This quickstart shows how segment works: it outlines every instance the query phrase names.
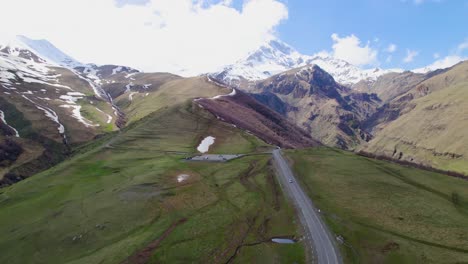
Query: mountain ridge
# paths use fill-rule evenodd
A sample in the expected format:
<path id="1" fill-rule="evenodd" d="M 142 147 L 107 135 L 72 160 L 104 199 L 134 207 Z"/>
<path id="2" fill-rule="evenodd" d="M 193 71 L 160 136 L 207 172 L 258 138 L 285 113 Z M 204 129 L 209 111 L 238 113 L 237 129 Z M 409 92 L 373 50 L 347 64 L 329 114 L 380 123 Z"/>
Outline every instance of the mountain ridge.
<path id="1" fill-rule="evenodd" d="M 265 79 L 279 73 L 303 66 L 315 64 L 319 66 L 331 74 L 337 82 L 347 86 L 351 86 L 362 80 L 371 82 L 376 80 L 380 76 L 392 72 L 401 72 L 402 70 L 398 69 L 384 70 L 379 68 L 364 70 L 340 59 L 334 58 L 328 54 L 320 53 L 311 56 L 301 54 L 291 46 L 277 39 L 274 39 L 267 42 L 254 51 L 250 53 L 244 58 L 231 65 L 225 66 L 219 71 L 211 74 L 214 78 L 220 79 L 231 85 L 239 87 L 246 81 L 257 81 Z"/>
<path id="2" fill-rule="evenodd" d="M 223 85 L 233 72 L 225 71 L 219 74 L 185 78 L 170 73 L 145 73 L 127 66 L 109 65 L 80 64 L 45 40 L 35 40 L 27 46 L 24 38 L 18 37 L 10 44 L 0 44 L 0 84 L 3 89 L 1 109 L 2 119 L 0 127 L 5 137 L 24 136 L 25 127 L 31 127 L 42 136 L 56 142 L 74 145 L 91 140 L 97 135 L 119 129 L 140 119 L 170 102 L 206 93 L 189 89 L 200 89 L 208 84 Z M 406 98 L 401 96 L 429 78 L 443 74 L 451 69 L 436 70 L 426 74 L 419 74 L 408 71 L 400 73 L 377 70 L 367 73 L 348 63 L 322 54 L 314 57 L 302 55 L 290 46 L 280 41 L 270 41 L 268 45 L 250 54 L 240 69 L 251 71 L 255 79 L 273 75 L 265 79 L 250 81 L 239 75 L 238 83 L 229 83 L 224 89 L 231 85 L 247 93 L 243 97 L 251 97 L 294 122 L 296 126 L 307 131 L 308 135 L 328 145 L 351 149 L 361 146 L 378 134 L 381 127 L 409 111 L 402 105 L 394 102 Z M 359 76 L 352 80 L 358 82 L 352 85 L 345 85 L 334 78 L 342 73 L 343 77 Z M 15 113 L 25 113 L 25 120 L 35 120 L 28 126 L 14 120 Z M 253 115 L 260 107 L 246 108 L 242 103 L 225 101 L 233 106 L 242 108 Z M 24 146 L 29 139 L 11 139 Z M 218 105 L 209 104 L 216 111 L 227 111 Z M 11 142 L 5 144 L 5 149 L 14 152 Z M 42 140 L 34 149 L 40 149 L 47 140 Z M 424 92 L 427 87 L 419 86 L 419 93 Z M 256 122 L 269 122 L 259 116 Z M 358 81 L 364 75 L 368 79 Z M 443 83 L 439 83 L 437 87 L 443 88 Z M 269 136 L 270 140 L 277 136 Z M 240 121 L 233 117 L 229 119 Z"/>

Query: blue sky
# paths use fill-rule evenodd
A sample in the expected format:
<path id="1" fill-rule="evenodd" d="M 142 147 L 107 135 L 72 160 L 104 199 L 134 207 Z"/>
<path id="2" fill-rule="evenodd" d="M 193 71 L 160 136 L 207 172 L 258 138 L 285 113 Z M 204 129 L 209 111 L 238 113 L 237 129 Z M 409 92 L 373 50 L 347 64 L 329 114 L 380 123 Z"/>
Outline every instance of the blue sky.
<path id="1" fill-rule="evenodd" d="M 431 68 L 446 68 L 468 57 L 468 0 L 242 0 L 40 0 L 2 0 L 2 8 L 6 10 L 0 17 L 0 23 L 9 27 L 0 27 L 0 35 L 22 35 L 38 39 L 46 39 L 81 62 L 125 65 L 146 71 L 166 71 L 187 75 L 193 75 L 220 70 L 223 66 L 234 63 L 259 47 L 274 36 L 288 43 L 303 54 L 312 55 L 323 51 L 330 55 L 347 61 L 363 68 L 401 68 L 411 70 L 433 64 Z M 22 14 L 22 19 L 17 18 L 18 13 Z"/>
<path id="2" fill-rule="evenodd" d="M 370 46 L 378 50 L 378 59 L 383 67 L 415 68 L 431 64 L 435 59 L 433 54 L 439 54 L 440 58 L 457 53 L 458 46 L 468 40 L 468 1 L 464 0 L 417 1 L 385 0 L 328 0 L 324 1 L 310 0 L 291 0 L 283 2 L 288 6 L 289 16 L 277 29 L 281 39 L 290 44 L 303 53 L 309 54 L 322 50 L 328 50 L 332 45 L 331 33 L 336 33 L 341 36 L 354 34 L 364 43 L 370 40 Z M 390 63 L 386 62 L 388 55 L 384 50 L 392 43 L 397 46 Z M 402 60 L 407 56 L 407 49 L 418 52 L 413 61 L 405 64 Z M 466 48 L 462 54 L 468 56 Z"/>

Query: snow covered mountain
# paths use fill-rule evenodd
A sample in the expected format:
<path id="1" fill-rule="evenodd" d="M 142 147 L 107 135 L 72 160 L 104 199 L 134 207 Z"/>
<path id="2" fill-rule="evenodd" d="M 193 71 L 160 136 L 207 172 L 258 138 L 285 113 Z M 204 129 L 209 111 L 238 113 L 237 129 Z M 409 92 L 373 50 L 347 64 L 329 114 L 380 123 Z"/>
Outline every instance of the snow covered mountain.
<path id="1" fill-rule="evenodd" d="M 147 92 L 144 88 L 154 84 L 149 80 L 138 80 L 131 77 L 139 71 L 125 66 L 83 64 L 70 57 L 45 40 L 32 40 L 21 36 L 7 37 L 0 35 L 0 153 L 5 150 L 2 146 L 9 145 L 13 150 L 6 150 L 12 158 L 7 165 L 0 168 L 0 187 L 13 183 L 54 164 L 62 159 L 73 147 L 92 140 L 97 136 L 123 127 L 126 121 L 124 112 L 114 103 L 109 91 L 103 90 L 107 86 L 111 86 L 111 90 L 124 88 L 132 83 L 130 96 L 138 97 L 136 89 Z M 22 166 L 21 174 L 14 176 L 8 173 Z"/>
<path id="2" fill-rule="evenodd" d="M 362 80 L 370 81 L 374 81 L 381 75 L 395 71 L 393 70 L 383 70 L 378 68 L 374 69 L 364 70 L 343 60 L 337 59 L 327 54 L 321 53 L 311 56 L 301 54 L 289 45 L 279 40 L 271 40 L 260 47 L 245 58 L 240 60 L 236 63 L 225 67 L 218 72 L 211 74 L 214 77 L 234 86 L 239 86 L 245 81 L 256 81 L 265 79 L 274 75 L 291 69 L 313 64 L 317 65 L 332 75 L 337 82 L 346 85 L 350 86 Z"/>
<path id="3" fill-rule="evenodd" d="M 262 80 L 281 72 L 287 71 L 287 70 L 305 65 L 304 56 L 299 53 L 288 45 L 280 41 L 272 40 L 258 48 L 257 50 L 251 53 L 245 58 L 231 65 L 225 67 L 220 71 L 211 75 L 232 85 L 238 84 L 242 79 L 251 80 Z"/>
<path id="4" fill-rule="evenodd" d="M 50 137 L 57 137 L 67 143 L 70 136 L 65 128 L 79 125 L 81 130 L 89 134 L 94 133 L 96 127 L 100 126 L 99 120 L 89 120 L 82 115 L 81 109 L 93 104 L 98 101 L 108 103 L 109 101 L 106 94 L 95 79 L 90 78 L 89 74 L 84 74 L 73 68 L 73 66 L 83 65 L 62 52 L 46 40 L 32 40 L 22 36 L 19 36 L 0 41 L 0 90 L 5 100 L 14 105 L 26 106 L 36 112 L 42 113 L 40 120 L 44 123 L 52 121 L 49 127 L 56 127 L 57 131 L 46 133 Z M 76 102 L 81 100 L 80 105 Z M 90 97 L 86 101 L 85 97 Z"/>
<path id="5" fill-rule="evenodd" d="M 93 68 L 95 65 L 82 64 L 61 51 L 52 44 L 46 40 L 35 40 L 22 36 L 7 37 L 3 36 L 0 40 L 0 77 L 3 83 L 7 85 L 11 85 L 13 79 L 21 82 L 45 84 L 51 86 L 56 86 L 60 85 L 59 75 L 54 74 L 54 67 L 67 69 L 86 82 L 93 88 L 95 95 L 101 98 L 106 98 L 106 95 L 100 87 L 100 80 L 92 73 L 96 72 L 90 70 L 84 73 L 77 70 L 74 68 Z"/>
<path id="6" fill-rule="evenodd" d="M 392 72 L 403 72 L 403 70 L 397 69 L 393 69 L 389 70 L 377 68 L 371 69 L 362 69 L 343 60 L 334 58 L 332 56 L 325 54 L 317 54 L 305 62 L 308 64 L 313 64 L 317 65 L 326 71 L 334 77 L 335 81 L 339 83 L 344 85 L 351 86 L 361 81 L 366 81 L 371 82 L 375 81 L 379 77 L 385 74 Z"/>
<path id="7" fill-rule="evenodd" d="M 25 50 L 30 51 L 41 58 L 46 62 L 53 65 L 72 68 L 84 65 L 83 64 L 74 59 L 57 48 L 47 40 L 35 40 L 28 38 L 24 36 L 17 36 L 4 38 L 0 42 L 0 48 L 4 53 L 15 54 L 19 54 L 20 50 Z"/>
<path id="8" fill-rule="evenodd" d="M 128 74 L 139 72 L 138 70 L 126 66 L 108 65 L 85 64 L 78 61 L 63 52 L 47 40 L 36 40 L 23 36 L 8 36 L 0 35 L 0 77 L 7 85 L 7 74 L 11 79 L 15 76 L 11 72 L 16 72 L 20 78 L 28 82 L 45 83 L 51 85 L 51 81 L 58 84 L 57 76 L 50 74 L 52 78 L 47 77 L 48 73 L 52 72 L 54 67 L 67 69 L 91 86 L 96 96 L 103 99 L 108 100 L 107 95 L 102 89 L 103 80 L 121 73 Z M 24 75 L 27 79 L 22 78 Z"/>

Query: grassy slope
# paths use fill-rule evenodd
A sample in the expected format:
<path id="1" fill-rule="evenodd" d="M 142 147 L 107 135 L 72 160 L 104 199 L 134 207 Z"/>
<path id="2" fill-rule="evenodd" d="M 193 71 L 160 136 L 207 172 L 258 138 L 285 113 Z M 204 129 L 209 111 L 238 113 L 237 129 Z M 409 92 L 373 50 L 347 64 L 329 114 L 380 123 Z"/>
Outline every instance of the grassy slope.
<path id="1" fill-rule="evenodd" d="M 73 88 L 73 90 L 85 94 L 84 98 L 77 101 L 77 104 L 81 105 L 82 107 L 80 112 L 82 116 L 93 124 L 100 125 L 85 129 L 81 123 L 77 123 L 77 119 L 73 118 L 70 118 L 71 113 L 71 109 L 64 109 L 60 107 L 56 107 L 59 115 L 62 114 L 61 119 L 67 130 L 68 136 L 72 142 L 81 143 L 89 141 L 94 135 L 112 131 L 117 129 L 114 124 L 111 125 L 107 124 L 107 115 L 96 110 L 96 106 L 102 111 L 114 117 L 112 124 L 115 120 L 115 116 L 113 114 L 113 110 L 110 104 L 103 100 L 97 100 L 93 90 L 89 83 L 78 77 L 71 71 L 60 68 L 54 68 L 58 74 L 62 74 L 59 78 L 61 83 Z M 93 133 L 87 133 L 93 136 L 86 137 L 84 131 L 92 129 Z M 54 98 L 54 95 L 49 95 L 49 97 Z"/>
<path id="2" fill-rule="evenodd" d="M 193 152 L 200 139 L 210 134 L 219 139 L 211 151 L 238 152 L 253 152 L 264 147 L 264 143 L 217 120 L 210 115 L 187 104 L 154 113 L 131 125 L 124 132 L 109 136 L 81 148 L 76 156 L 42 173 L 0 191 L 0 263 L 118 263 L 156 239 L 174 222 L 186 218 L 186 222 L 178 226 L 162 243 L 151 258 L 151 262 L 181 263 L 186 262 L 224 262 L 232 256 L 238 246 L 266 240 L 272 236 L 297 235 L 293 211 L 285 202 L 269 166 L 269 156 L 259 155 L 251 156 L 222 164 L 190 163 L 180 160 L 184 155 L 169 154 L 164 151 Z M 271 243 L 263 243 L 241 248 L 234 262 L 304 262 L 303 248 L 301 244 L 279 246 Z M 191 175 L 188 181 L 179 184 L 175 178 L 182 173 Z"/>
<path id="3" fill-rule="evenodd" d="M 468 261 L 468 228 L 466 221 L 468 214 L 468 182 L 447 176 L 365 158 L 343 151 L 323 147 L 309 150 L 292 151 L 287 154 L 294 162 L 294 170 L 317 206 L 325 212 L 326 220 L 336 234 L 342 234 L 350 247 L 342 247 L 348 263 L 464 263 Z M 454 203 L 454 194 L 458 196 L 458 202 Z"/>
<path id="4" fill-rule="evenodd" d="M 100 126 L 95 128 L 101 132 L 111 132 L 117 130 L 117 126 L 115 125 L 116 117 L 113 110 L 111 105 L 107 102 L 103 101 L 84 99 L 85 100 L 78 100 L 78 104 L 82 106 L 81 111 L 82 116 L 88 120 L 92 121 L 94 125 L 95 123 Z M 109 116 L 113 117 L 112 118 L 109 123 Z"/>
<path id="5" fill-rule="evenodd" d="M 177 104 L 181 103 L 189 98 L 192 99 L 201 97 L 206 98 L 215 96 L 221 94 L 227 94 L 232 90 L 230 89 L 221 87 L 207 81 L 207 77 L 198 77 L 179 79 L 166 79 L 164 75 L 156 74 L 165 81 L 156 82 L 158 81 L 156 80 L 149 81 L 149 83 L 156 83 L 149 89 L 148 93 L 144 91 L 134 93 L 131 101 L 128 92 L 123 94 L 114 100 L 119 107 L 125 112 L 130 123 L 136 121 L 157 110 Z"/>
<path id="6" fill-rule="evenodd" d="M 0 97 L 0 107 L 5 113 L 5 119 L 7 119 L 9 124 L 17 129 L 21 137 L 17 138 L 16 137 L 10 138 L 21 145 L 23 149 L 23 153 L 18 158 L 11 166 L 0 168 L 0 180 L 8 172 L 12 172 L 21 175 L 30 175 L 26 172 L 30 170 L 34 171 L 38 168 L 45 168 L 52 160 L 49 158 L 44 158 L 43 154 L 47 147 L 52 154 L 53 152 L 57 162 L 60 160 L 64 150 L 65 150 L 65 146 L 48 137 L 44 136 L 44 132 L 41 127 L 36 126 L 40 123 L 45 128 L 48 124 L 45 122 L 33 122 L 23 112 L 19 111 L 16 106 L 4 98 Z M 6 138 L 2 135 L 0 135 L 0 142 Z M 56 132 L 56 127 L 52 127 Z M 43 159 L 48 159 L 47 163 Z"/>
<path id="7" fill-rule="evenodd" d="M 466 130 L 468 123 L 466 116 L 468 116 L 468 108 L 464 106 L 468 98 L 468 94 L 466 90 L 468 83 L 464 83 L 436 92 L 424 97 L 415 100 L 416 108 L 404 115 L 377 134 L 376 138 L 372 140 L 366 150 L 373 152 L 386 153 L 389 157 L 394 152 L 395 148 L 404 155 L 413 158 L 418 162 L 429 163 L 436 167 L 444 169 L 468 173 L 468 148 L 467 148 L 468 136 Z M 434 151 L 441 153 L 447 152 L 461 154 L 465 156 L 454 160 L 442 155 L 433 155 Z"/>
<path id="8" fill-rule="evenodd" d="M 468 134 L 466 130 L 468 126 L 468 109 L 467 105 L 468 97 L 468 61 L 456 66 L 447 72 L 427 80 L 420 85 L 419 90 L 426 89 L 433 92 L 410 102 L 415 105 L 414 109 L 402 115 L 396 120 L 392 122 L 381 131 L 377 133 L 375 138 L 365 147 L 366 151 L 385 155 L 391 157 L 395 150 L 397 154 L 403 152 L 403 159 L 420 163 L 424 163 L 446 170 L 451 170 L 468 174 Z M 455 159 L 450 156 L 451 152 L 463 156 Z M 412 93 L 419 97 L 423 92 L 418 92 L 416 88 Z"/>

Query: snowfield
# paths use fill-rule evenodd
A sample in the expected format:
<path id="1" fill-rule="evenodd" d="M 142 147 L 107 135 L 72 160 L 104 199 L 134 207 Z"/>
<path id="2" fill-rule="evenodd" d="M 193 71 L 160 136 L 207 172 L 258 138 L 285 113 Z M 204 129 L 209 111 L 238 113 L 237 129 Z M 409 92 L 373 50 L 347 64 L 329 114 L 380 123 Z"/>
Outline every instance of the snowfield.
<path id="1" fill-rule="evenodd" d="M 17 36 L 16 38 L 19 43 L 21 47 L 31 50 L 34 53 L 41 56 L 41 57 L 51 64 L 53 64 L 64 67 L 71 68 L 77 67 L 82 65 L 82 64 L 66 54 L 61 51 L 48 41 L 46 40 L 36 40 L 30 39 L 24 36 Z"/>
<path id="2" fill-rule="evenodd" d="M 123 67 L 119 66 L 115 68 L 114 68 L 112 72 L 112 75 L 114 75 L 121 72 L 123 69 Z"/>
<path id="3" fill-rule="evenodd" d="M 210 146 L 215 143 L 215 138 L 211 136 L 207 136 L 209 137 L 204 138 L 201 142 L 197 148 L 197 149 L 200 153 L 204 153 L 208 152 Z"/>
<path id="4" fill-rule="evenodd" d="M 109 124 L 112 122 L 113 118 L 112 116 L 106 113 L 100 109 L 96 107 L 95 107 L 97 111 L 99 111 L 101 113 L 106 115 L 107 116 L 107 120 L 106 123 Z"/>
<path id="5" fill-rule="evenodd" d="M 3 111 L 1 109 L 0 112 L 0 120 L 7 126 L 14 131 L 15 135 L 15 137 L 20 137 L 18 132 L 15 128 L 8 124 L 6 120 L 5 119 L 5 115 Z"/>
<path id="6" fill-rule="evenodd" d="M 263 80 L 277 74 L 296 68 L 314 64 L 319 66 L 333 76 L 336 82 L 350 86 L 362 80 L 369 81 L 374 81 L 380 76 L 392 72 L 402 72 L 403 70 L 399 69 L 383 70 L 378 68 L 372 69 L 362 69 L 342 60 L 334 58 L 327 54 L 321 53 L 311 56 L 301 54 L 287 44 L 278 40 L 271 40 L 244 58 L 231 65 L 225 66 L 217 72 L 209 75 L 222 79 L 225 82 L 231 85 L 237 85 L 242 78 L 251 81 Z"/>
<path id="7" fill-rule="evenodd" d="M 77 92 L 68 92 L 67 95 L 61 95 L 59 98 L 65 101 L 68 104 L 60 105 L 60 107 L 70 109 L 71 107 L 72 111 L 72 117 L 73 117 L 78 120 L 77 121 L 81 123 L 87 127 L 96 127 L 100 125 L 98 124 L 94 124 L 90 121 L 86 119 L 82 116 L 81 111 L 82 106 L 75 103 L 79 100 L 83 98 L 84 94 Z"/>
<path id="8" fill-rule="evenodd" d="M 235 96 L 236 94 L 237 93 L 235 88 L 233 88 L 231 93 L 224 95 L 218 95 L 211 98 L 210 99 L 214 100 L 224 97 Z"/>
<path id="9" fill-rule="evenodd" d="M 60 117 L 51 107 L 47 106 L 47 101 L 61 101 L 64 103 L 56 106 L 70 110 L 70 116 L 74 118 L 80 123 L 87 127 L 95 127 L 100 125 L 92 122 L 83 117 L 81 113 L 82 106 L 77 104 L 77 100 L 84 99 L 85 94 L 75 91 L 71 87 L 60 84 L 60 78 L 62 75 L 57 73 L 56 68 L 61 67 L 69 70 L 79 78 L 87 82 L 98 98 L 102 98 L 107 101 L 111 101 L 101 88 L 101 80 L 97 73 L 97 66 L 92 64 L 86 65 L 78 62 L 65 54 L 48 42 L 44 40 L 32 40 L 22 36 L 18 36 L 6 39 L 0 35 L 0 86 L 21 96 L 35 107 L 43 112 L 46 117 L 57 124 L 59 132 L 65 140 L 65 127 L 60 121 Z M 27 84 L 38 84 L 51 87 L 47 89 L 39 89 L 21 90 L 21 86 Z M 113 120 L 112 116 L 106 114 L 108 124 Z M 56 96 L 51 95 L 52 99 L 46 95 L 54 92 L 54 87 Z M 80 72 L 73 67 L 82 67 L 82 72 Z M 45 96 L 36 96 L 41 94 Z"/>

